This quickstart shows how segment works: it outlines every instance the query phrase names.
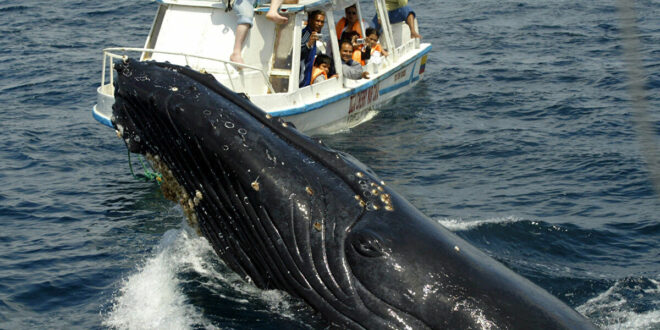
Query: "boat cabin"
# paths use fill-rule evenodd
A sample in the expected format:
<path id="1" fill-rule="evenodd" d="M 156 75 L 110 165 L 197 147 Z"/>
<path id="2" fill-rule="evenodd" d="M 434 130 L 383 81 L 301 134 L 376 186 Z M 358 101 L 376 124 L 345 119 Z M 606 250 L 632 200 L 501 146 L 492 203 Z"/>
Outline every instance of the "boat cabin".
<path id="1" fill-rule="evenodd" d="M 228 1 L 210 0 L 158 0 L 159 7 L 147 39 L 143 48 L 108 48 L 104 50 L 103 78 L 94 115 L 100 121 L 108 125 L 113 101 L 112 73 L 111 62 L 124 56 L 140 56 L 141 60 L 153 60 L 189 66 L 196 70 L 212 74 L 219 82 L 238 93 L 244 93 L 256 104 L 274 116 L 292 117 L 291 121 L 302 131 L 319 132 L 334 130 L 327 125 L 340 120 L 350 113 L 374 107 L 378 102 L 381 90 L 396 85 L 395 76 L 398 72 L 399 84 L 410 77 L 409 86 L 421 77 L 423 66 L 420 61 L 426 62 L 426 55 L 430 50 L 430 44 L 421 44 L 419 39 L 411 39 L 409 27 L 403 22 L 392 24 L 388 21 L 384 0 L 377 0 L 362 8 L 358 0 L 299 0 L 297 4 L 283 4 L 279 13 L 288 18 L 288 22 L 280 25 L 268 20 L 265 15 L 269 8 L 267 4 L 256 7 L 252 26 L 243 45 L 242 55 L 244 64 L 234 63 L 229 60 L 233 48 L 237 23 L 237 14 L 227 6 Z M 344 15 L 344 9 L 356 4 L 362 36 L 371 23 L 374 16 L 378 17 L 381 25 L 380 45 L 390 53 L 379 62 L 371 61 L 362 68 L 370 73 L 369 79 L 352 80 L 344 77 L 335 26 Z M 301 74 L 301 38 L 310 12 L 321 9 L 325 14 L 325 24 L 322 31 L 323 43 L 317 42 L 317 46 L 325 46 L 325 53 L 331 55 L 337 76 L 309 86 L 299 87 Z M 314 110 L 338 106 L 346 111 L 328 111 L 322 114 Z M 350 97 L 370 88 L 375 90 L 359 96 L 357 102 Z M 404 70 L 413 63 L 420 71 L 416 73 Z M 407 84 L 391 96 L 395 95 L 407 89 Z M 389 79 L 391 83 L 381 84 Z"/>

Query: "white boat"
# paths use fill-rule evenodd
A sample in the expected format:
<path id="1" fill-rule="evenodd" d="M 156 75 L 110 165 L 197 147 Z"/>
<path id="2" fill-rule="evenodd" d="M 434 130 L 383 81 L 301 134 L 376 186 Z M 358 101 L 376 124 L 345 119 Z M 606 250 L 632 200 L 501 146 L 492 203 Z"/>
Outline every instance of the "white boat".
<path id="1" fill-rule="evenodd" d="M 133 54 L 143 61 L 152 60 L 188 66 L 198 71 L 213 74 L 218 81 L 235 92 L 246 94 L 252 102 L 273 116 L 281 117 L 295 125 L 297 129 L 307 134 L 329 134 L 356 126 L 372 118 L 379 106 L 411 88 L 422 79 L 431 45 L 410 37 L 410 28 L 404 23 L 389 24 L 384 0 L 374 0 L 374 8 L 361 8 L 358 0 L 300 0 L 298 4 L 282 5 L 280 14 L 289 17 L 286 24 L 278 25 L 266 19 L 267 5 L 255 8 L 254 22 L 245 42 L 242 53 L 245 65 L 229 61 L 237 23 L 236 13 L 226 11 L 225 2 L 216 0 L 158 0 L 159 6 L 144 48 L 108 48 L 103 50 L 103 65 L 101 86 L 97 90 L 97 103 L 93 109 L 93 115 L 100 122 L 111 127 L 112 106 L 114 99 L 112 62 Z M 344 8 L 356 4 L 363 34 L 366 28 L 361 13 L 371 10 L 379 16 L 382 27 L 379 43 L 390 53 L 378 63 L 372 61 L 363 68 L 370 73 L 369 79 L 352 80 L 343 77 L 339 55 L 333 58 L 338 77 L 299 88 L 301 39 L 308 13 L 314 10 L 325 11 L 326 21 L 322 34 L 328 37 L 327 46 L 332 54 L 340 54 L 335 25 L 344 14 Z"/>

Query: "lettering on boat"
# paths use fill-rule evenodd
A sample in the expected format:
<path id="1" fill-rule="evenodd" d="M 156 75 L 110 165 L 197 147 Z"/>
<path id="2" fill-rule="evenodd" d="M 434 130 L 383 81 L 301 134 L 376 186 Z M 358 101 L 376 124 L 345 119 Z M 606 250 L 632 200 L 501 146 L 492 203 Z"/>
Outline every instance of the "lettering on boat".
<path id="1" fill-rule="evenodd" d="M 377 84 L 373 86 L 368 88 L 351 96 L 350 99 L 349 114 L 355 111 L 363 108 L 371 104 L 377 100 L 379 96 L 379 88 Z"/>
<path id="2" fill-rule="evenodd" d="M 407 71 L 408 70 L 404 69 L 395 74 L 394 79 L 396 81 L 407 77 Z"/>

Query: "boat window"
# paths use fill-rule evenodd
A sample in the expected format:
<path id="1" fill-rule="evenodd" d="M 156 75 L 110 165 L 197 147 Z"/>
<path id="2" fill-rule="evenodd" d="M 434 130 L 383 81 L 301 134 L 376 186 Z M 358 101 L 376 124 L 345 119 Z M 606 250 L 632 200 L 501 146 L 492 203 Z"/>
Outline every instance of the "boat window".
<path id="1" fill-rule="evenodd" d="M 273 61 L 273 69 L 277 69 L 290 70 L 292 66 L 293 42 L 292 41 L 293 36 L 294 20 L 290 18 L 289 22 L 283 25 L 276 25 L 276 34 Z"/>
<path id="2" fill-rule="evenodd" d="M 293 45 L 293 33 L 295 25 L 295 19 L 290 15 L 287 23 L 282 25 L 276 25 L 275 36 L 275 41 L 271 69 L 270 80 L 275 92 L 279 93 L 288 91 L 289 79 L 292 67 Z"/>

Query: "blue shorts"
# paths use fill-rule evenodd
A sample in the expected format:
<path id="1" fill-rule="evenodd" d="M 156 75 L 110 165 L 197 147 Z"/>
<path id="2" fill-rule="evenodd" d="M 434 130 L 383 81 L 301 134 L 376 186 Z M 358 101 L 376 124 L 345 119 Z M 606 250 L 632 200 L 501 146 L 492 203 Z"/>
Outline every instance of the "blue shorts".
<path id="1" fill-rule="evenodd" d="M 406 21 L 407 18 L 411 13 L 415 18 L 416 16 L 415 12 L 407 5 L 402 7 L 388 12 L 388 16 L 391 24 L 393 24 Z M 372 20 L 372 26 L 376 28 L 376 29 L 380 31 L 382 27 L 378 23 L 378 17 L 379 16 L 375 15 Z"/>
<path id="2" fill-rule="evenodd" d="M 253 22 L 255 4 L 255 0 L 236 0 L 233 7 L 235 11 L 238 18 L 238 24 L 247 24 L 252 26 Z"/>
<path id="3" fill-rule="evenodd" d="M 408 16 L 411 14 L 415 17 L 416 17 L 416 15 L 414 11 L 407 5 L 402 7 L 388 12 L 389 19 L 391 24 L 393 24 L 401 22 L 405 22 Z"/>

